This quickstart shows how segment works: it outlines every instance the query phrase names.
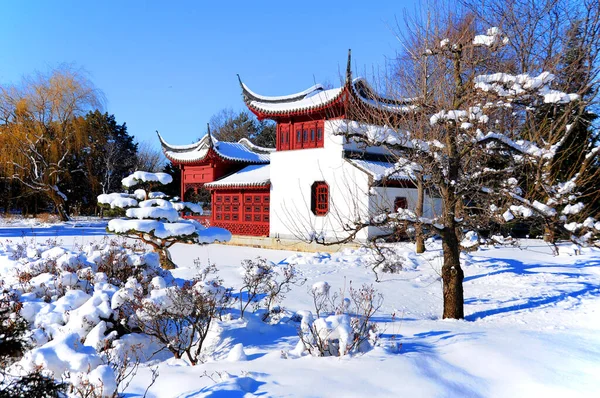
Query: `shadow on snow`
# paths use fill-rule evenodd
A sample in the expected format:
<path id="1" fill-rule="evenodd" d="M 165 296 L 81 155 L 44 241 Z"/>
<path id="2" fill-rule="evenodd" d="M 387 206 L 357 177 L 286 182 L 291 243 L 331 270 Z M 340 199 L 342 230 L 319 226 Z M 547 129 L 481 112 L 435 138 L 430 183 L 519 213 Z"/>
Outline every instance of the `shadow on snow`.
<path id="1" fill-rule="evenodd" d="M 600 267 L 600 260 L 578 260 L 571 264 L 536 263 L 532 264 L 527 264 L 514 259 L 498 258 L 472 258 L 472 262 L 491 262 L 502 264 L 504 268 L 487 273 L 465 277 L 464 282 L 469 282 L 480 278 L 504 274 L 512 274 L 522 276 L 551 275 L 567 278 L 559 281 L 543 281 L 543 284 L 553 288 L 552 293 L 534 297 L 524 298 L 527 302 L 480 311 L 467 315 L 464 319 L 472 321 L 493 315 L 537 308 L 558 303 L 565 300 L 586 295 L 600 296 L 600 288 L 597 284 L 581 280 L 582 273 L 568 271 L 596 267 Z M 494 299 L 473 297 L 465 299 L 465 304 L 488 303 L 494 303 Z M 578 285 L 579 289 L 573 290 L 568 288 L 574 284 Z M 496 301 L 500 306 L 503 302 Z"/>

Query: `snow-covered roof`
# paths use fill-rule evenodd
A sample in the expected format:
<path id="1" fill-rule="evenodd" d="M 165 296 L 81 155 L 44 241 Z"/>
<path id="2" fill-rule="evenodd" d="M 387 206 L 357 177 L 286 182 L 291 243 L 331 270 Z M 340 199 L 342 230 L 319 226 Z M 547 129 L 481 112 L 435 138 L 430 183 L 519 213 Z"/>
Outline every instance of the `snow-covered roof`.
<path id="1" fill-rule="evenodd" d="M 374 178 L 374 181 L 380 181 L 385 179 L 389 180 L 404 181 L 413 181 L 414 176 L 411 177 L 412 173 L 410 167 L 405 166 L 395 163 L 376 161 L 357 159 L 345 159 Z"/>
<path id="2" fill-rule="evenodd" d="M 262 102 L 268 103 L 287 102 L 299 100 L 315 92 L 324 90 L 324 88 L 321 84 L 317 84 L 301 92 L 293 94 L 281 96 L 266 96 L 257 94 L 252 91 L 242 82 L 238 74 L 238 77 L 246 95 L 250 98 L 257 101 Z"/>
<path id="3" fill-rule="evenodd" d="M 379 95 L 368 83 L 363 77 L 358 77 L 352 81 L 351 87 L 356 97 L 363 103 L 369 106 L 382 110 L 384 110 L 396 113 L 402 113 L 414 110 L 416 107 L 415 103 L 419 98 L 407 98 L 395 99 Z"/>
<path id="4" fill-rule="evenodd" d="M 204 186 L 209 189 L 214 188 L 224 188 L 247 187 L 251 187 L 264 186 L 270 184 L 270 164 L 264 164 L 262 165 L 251 165 L 246 167 L 239 171 L 219 180 L 205 184 Z"/>
<path id="5" fill-rule="evenodd" d="M 265 114 L 277 114 L 295 112 L 306 111 L 321 108 L 337 100 L 344 89 L 341 87 L 333 89 L 315 92 L 311 92 L 312 95 L 307 95 L 303 97 L 295 97 L 288 101 L 280 101 L 276 102 L 260 100 L 251 100 L 247 102 L 248 106 Z M 274 99 L 278 97 L 270 97 Z"/>
<path id="6" fill-rule="evenodd" d="M 270 153 L 275 149 L 259 147 L 253 144 L 247 139 L 243 138 L 237 143 L 232 142 L 218 141 L 209 133 L 196 143 L 188 145 L 172 145 L 168 143 L 158 134 L 164 154 L 170 160 L 177 163 L 186 163 L 201 162 L 212 152 L 223 159 L 236 162 L 241 162 L 259 164 L 269 163 L 270 159 Z"/>
<path id="7" fill-rule="evenodd" d="M 350 55 L 349 51 L 345 83 L 340 87 L 326 90 L 320 85 L 316 85 L 296 94 L 281 96 L 270 96 L 260 95 L 252 91 L 240 80 L 243 98 L 247 106 L 260 117 L 271 117 L 282 116 L 297 113 L 304 113 L 321 110 L 329 105 L 343 101 L 347 101 L 351 98 L 365 105 L 393 112 L 404 112 L 414 109 L 414 99 L 394 99 L 381 96 L 368 84 L 364 78 L 352 79 Z"/>

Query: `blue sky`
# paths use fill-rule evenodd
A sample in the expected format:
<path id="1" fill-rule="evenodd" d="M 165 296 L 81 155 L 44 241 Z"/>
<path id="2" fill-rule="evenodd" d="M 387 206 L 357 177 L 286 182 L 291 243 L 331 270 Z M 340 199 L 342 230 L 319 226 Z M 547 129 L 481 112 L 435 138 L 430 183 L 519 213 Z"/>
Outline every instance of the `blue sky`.
<path id="1" fill-rule="evenodd" d="M 22 76 L 66 63 L 85 69 L 106 98 L 105 110 L 115 115 L 118 122 L 126 122 L 130 133 L 140 141 L 149 141 L 159 147 L 154 131 L 158 130 L 172 143 L 189 143 L 202 135 L 211 116 L 223 108 L 244 109 L 236 73 L 256 92 L 267 95 L 283 95 L 303 90 L 316 82 L 327 82 L 337 85 L 345 65 L 348 47 L 352 49 L 355 74 L 370 74 L 373 68 L 385 68 L 386 58 L 393 58 L 398 47 L 395 35 L 396 19 L 402 21 L 404 10 L 415 11 L 415 1 L 255 1 L 251 2 L 201 1 L 144 2 L 140 1 L 40 1 L 5 2 L 2 6 L 0 84 L 18 82 Z"/>

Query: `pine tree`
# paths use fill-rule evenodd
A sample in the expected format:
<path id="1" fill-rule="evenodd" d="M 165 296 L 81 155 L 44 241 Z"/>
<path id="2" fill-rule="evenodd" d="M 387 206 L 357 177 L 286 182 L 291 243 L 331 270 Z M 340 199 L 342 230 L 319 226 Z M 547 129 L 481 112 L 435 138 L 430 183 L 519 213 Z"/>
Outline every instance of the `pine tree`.
<path id="1" fill-rule="evenodd" d="M 70 209 L 78 208 L 88 215 L 96 209 L 96 196 L 100 194 L 114 191 L 120 189 L 121 179 L 131 173 L 134 169 L 137 153 L 137 146 L 132 136 L 128 134 L 126 124 L 117 124 L 115 116 L 95 110 L 76 120 L 75 124 L 80 131 L 81 136 L 88 137 L 88 145 L 73 154 L 69 162 L 70 176 L 59 188 L 67 193 Z"/>
<path id="2" fill-rule="evenodd" d="M 198 244 L 205 244 L 228 241 L 231 237 L 230 231 L 216 227 L 205 227 L 196 221 L 181 218 L 179 212 L 188 212 L 202 214 L 202 208 L 199 204 L 172 200 L 163 192 L 153 191 L 156 187 L 163 186 L 172 182 L 172 177 L 165 173 L 152 173 L 141 171 L 137 171 L 121 181 L 126 190 L 135 190 L 131 193 L 115 193 L 98 195 L 98 204 L 112 209 L 124 209 L 127 217 L 110 220 L 108 224 L 107 231 L 135 239 L 140 240 L 153 248 L 159 255 L 161 266 L 166 269 L 172 269 L 176 267 L 172 260 L 169 249 L 175 243 Z"/>

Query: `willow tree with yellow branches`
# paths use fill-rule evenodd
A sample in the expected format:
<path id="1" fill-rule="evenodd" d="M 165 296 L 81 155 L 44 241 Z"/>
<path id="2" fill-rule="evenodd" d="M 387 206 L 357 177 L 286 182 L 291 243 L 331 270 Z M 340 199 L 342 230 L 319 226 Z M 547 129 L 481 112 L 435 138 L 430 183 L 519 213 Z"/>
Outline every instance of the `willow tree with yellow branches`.
<path id="1" fill-rule="evenodd" d="M 78 128 L 75 120 L 89 111 L 101 107 L 101 94 L 87 77 L 81 72 L 66 67 L 62 67 L 45 74 L 40 73 L 25 78 L 18 84 L 0 86 L 0 165 L 3 177 L 19 181 L 27 191 L 44 195 L 53 202 L 62 221 L 70 219 L 65 205 L 68 197 L 59 189 L 60 184 L 69 178 L 68 160 L 87 147 L 89 138 L 83 129 Z"/>

